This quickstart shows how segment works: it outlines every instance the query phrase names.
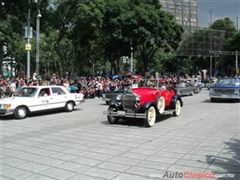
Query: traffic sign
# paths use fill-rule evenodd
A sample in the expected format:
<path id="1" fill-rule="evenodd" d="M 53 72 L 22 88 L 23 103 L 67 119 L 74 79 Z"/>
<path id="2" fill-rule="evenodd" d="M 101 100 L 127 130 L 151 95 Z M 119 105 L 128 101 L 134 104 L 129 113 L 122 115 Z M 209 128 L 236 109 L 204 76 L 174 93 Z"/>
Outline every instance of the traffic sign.
<path id="1" fill-rule="evenodd" d="M 31 51 L 31 44 L 25 44 L 25 50 L 27 51 Z"/>

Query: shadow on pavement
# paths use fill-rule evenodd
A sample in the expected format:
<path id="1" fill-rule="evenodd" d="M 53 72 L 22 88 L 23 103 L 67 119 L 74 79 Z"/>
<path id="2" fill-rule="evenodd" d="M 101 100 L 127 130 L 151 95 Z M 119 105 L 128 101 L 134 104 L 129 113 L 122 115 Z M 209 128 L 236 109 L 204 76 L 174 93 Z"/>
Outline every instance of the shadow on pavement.
<path id="1" fill-rule="evenodd" d="M 36 112 L 32 112 L 31 114 L 26 117 L 26 119 L 28 118 L 40 116 L 52 115 L 57 114 L 61 114 L 65 113 L 68 114 L 68 112 L 63 111 L 65 110 L 59 109 L 55 109 L 53 110 L 49 110 Z M 21 121 L 21 120 L 23 121 L 24 119 L 15 119 L 13 115 L 8 115 L 10 116 L 0 116 L 0 121 L 9 121 L 13 120 L 17 121 L 15 120 Z M 83 109 L 77 108 L 73 110 L 73 112 L 82 110 Z M 69 113 L 71 113 L 70 111 Z"/>
<path id="2" fill-rule="evenodd" d="M 119 122 L 115 125 L 131 126 L 141 127 L 145 128 L 145 126 L 144 119 L 128 118 L 126 119 L 119 119 Z M 157 118 L 155 123 L 157 124 L 170 118 L 174 116 L 171 115 L 165 115 L 161 116 Z M 106 121 L 100 122 L 103 124 L 108 125 L 112 125 L 107 121 L 107 117 L 106 116 Z"/>
<path id="3" fill-rule="evenodd" d="M 207 100 L 202 101 L 202 103 L 206 103 L 219 104 L 228 103 L 229 104 L 236 103 L 240 102 L 240 101 L 234 100 L 230 100 L 232 99 L 228 100 L 226 99 L 218 100 L 215 102 L 211 102 L 211 100 L 209 99 L 205 99 Z"/>
<path id="4" fill-rule="evenodd" d="M 226 178 L 217 178 L 220 179 L 239 180 L 240 178 L 240 140 L 238 139 L 231 139 L 231 141 L 227 143 L 225 142 L 226 145 L 228 145 L 228 147 L 224 149 L 227 150 L 223 152 L 216 156 L 208 155 L 206 157 L 208 163 L 209 161 L 210 168 L 210 170 L 216 174 L 221 173 L 219 174 L 225 173 L 234 174 L 234 177 L 230 178 L 224 177 Z M 212 159 L 214 159 L 214 162 L 210 161 Z"/>
<path id="5" fill-rule="evenodd" d="M 109 105 L 103 102 L 103 103 L 98 104 L 102 106 L 107 106 L 108 108 Z"/>

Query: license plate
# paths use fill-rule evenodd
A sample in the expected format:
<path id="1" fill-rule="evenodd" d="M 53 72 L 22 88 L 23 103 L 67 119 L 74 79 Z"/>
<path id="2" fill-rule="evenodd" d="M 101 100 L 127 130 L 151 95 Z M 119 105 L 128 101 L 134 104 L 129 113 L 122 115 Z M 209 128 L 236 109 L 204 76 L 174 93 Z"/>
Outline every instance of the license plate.
<path id="1" fill-rule="evenodd" d="M 119 111 L 117 112 L 118 116 L 125 116 L 126 114 L 126 112 L 124 111 Z"/>

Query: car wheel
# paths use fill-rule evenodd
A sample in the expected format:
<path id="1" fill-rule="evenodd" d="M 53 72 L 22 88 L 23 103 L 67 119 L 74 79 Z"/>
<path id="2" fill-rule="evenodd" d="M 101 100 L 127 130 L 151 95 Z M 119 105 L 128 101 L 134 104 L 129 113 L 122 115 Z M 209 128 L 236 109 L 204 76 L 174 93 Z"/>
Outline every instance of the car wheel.
<path id="1" fill-rule="evenodd" d="M 147 127 L 151 127 L 155 124 L 156 118 L 156 111 L 154 106 L 149 106 L 151 107 L 147 109 L 146 114 L 146 118 L 145 123 Z"/>
<path id="2" fill-rule="evenodd" d="M 158 97 L 156 105 L 157 109 L 159 113 L 159 114 L 163 114 L 163 113 L 165 109 L 165 101 L 164 97 L 160 96 L 161 97 Z"/>
<path id="3" fill-rule="evenodd" d="M 17 119 L 22 119 L 26 118 L 27 114 L 27 108 L 23 106 L 19 106 L 21 107 L 17 107 L 14 112 L 14 117 Z"/>
<path id="4" fill-rule="evenodd" d="M 107 117 L 109 123 L 112 124 L 117 124 L 119 120 L 119 117 L 113 117 L 115 116 L 111 115 L 111 112 L 117 112 L 117 109 L 113 107 L 109 107 L 108 109 L 109 115 Z"/>
<path id="5" fill-rule="evenodd" d="M 173 113 L 174 116 L 179 116 L 181 112 L 181 104 L 179 100 L 177 100 L 175 104 L 175 109 Z"/>
<path id="6" fill-rule="evenodd" d="M 199 88 L 197 88 L 194 93 L 197 94 L 200 92 Z"/>
<path id="7" fill-rule="evenodd" d="M 74 103 L 72 102 L 67 102 L 65 106 L 65 111 L 68 112 L 72 112 L 74 109 Z"/>

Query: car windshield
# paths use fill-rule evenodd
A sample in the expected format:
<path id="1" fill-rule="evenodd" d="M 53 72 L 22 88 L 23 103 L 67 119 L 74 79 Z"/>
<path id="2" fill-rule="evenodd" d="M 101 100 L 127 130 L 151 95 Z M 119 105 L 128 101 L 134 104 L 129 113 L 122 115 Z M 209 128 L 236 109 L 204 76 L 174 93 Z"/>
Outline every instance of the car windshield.
<path id="1" fill-rule="evenodd" d="M 216 84 L 223 85 L 238 85 L 239 84 L 239 80 L 237 79 L 232 78 L 229 78 L 225 79 L 219 79 L 216 83 Z"/>
<path id="2" fill-rule="evenodd" d="M 34 97 L 37 91 L 37 89 L 35 88 L 23 88 L 18 95 L 18 96 L 25 97 Z"/>

